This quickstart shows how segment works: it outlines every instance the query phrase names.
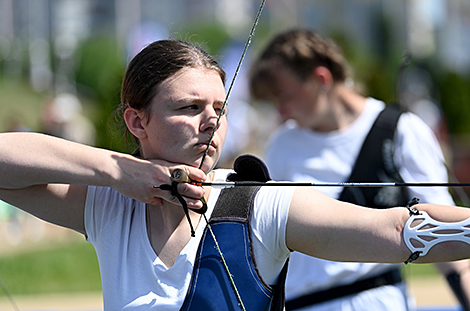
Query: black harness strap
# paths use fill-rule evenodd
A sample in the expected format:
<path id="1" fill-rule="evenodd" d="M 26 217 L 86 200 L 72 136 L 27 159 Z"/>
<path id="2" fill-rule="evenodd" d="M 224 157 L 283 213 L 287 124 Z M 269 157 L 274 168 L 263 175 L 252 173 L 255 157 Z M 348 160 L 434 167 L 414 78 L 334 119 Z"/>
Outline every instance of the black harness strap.
<path id="1" fill-rule="evenodd" d="M 386 285 L 392 285 L 402 281 L 401 275 L 399 269 L 394 269 L 380 275 L 358 281 L 352 284 L 345 285 L 305 295 L 295 299 L 286 302 L 286 310 L 294 310 L 331 300 L 362 292 L 363 291 Z"/>
<path id="2" fill-rule="evenodd" d="M 461 282 L 461 274 L 458 272 L 454 271 L 446 275 L 446 278 L 449 285 L 450 286 L 461 305 L 463 309 L 461 310 L 465 311 L 469 311 L 470 309 L 470 303 L 467 298 Z"/>
<path id="3" fill-rule="evenodd" d="M 395 105 L 388 105 L 379 115 L 374 123 L 363 144 L 349 178 L 346 182 L 403 182 L 394 163 L 393 158 L 394 147 L 393 143 L 397 124 L 402 111 Z M 350 295 L 381 286 L 395 284 L 402 281 L 401 272 L 395 268 L 380 275 L 345 285 L 327 289 L 302 296 L 286 302 L 286 310 L 293 310 Z M 345 187 L 340 195 L 339 200 L 373 208 L 388 208 L 392 206 L 405 206 L 408 201 L 408 189 L 401 187 L 385 187 L 381 188 L 373 187 Z"/>
<path id="4" fill-rule="evenodd" d="M 394 137 L 396 130 L 397 123 L 402 112 L 398 106 L 394 105 L 388 105 L 378 116 L 369 133 L 364 142 L 348 181 L 349 182 L 404 182 L 398 171 L 393 160 L 394 146 Z M 403 187 L 395 187 L 381 188 L 371 187 L 367 188 L 357 187 L 345 187 L 340 195 L 339 200 L 373 208 L 388 208 L 392 206 L 405 206 L 409 200 L 408 190 Z"/>

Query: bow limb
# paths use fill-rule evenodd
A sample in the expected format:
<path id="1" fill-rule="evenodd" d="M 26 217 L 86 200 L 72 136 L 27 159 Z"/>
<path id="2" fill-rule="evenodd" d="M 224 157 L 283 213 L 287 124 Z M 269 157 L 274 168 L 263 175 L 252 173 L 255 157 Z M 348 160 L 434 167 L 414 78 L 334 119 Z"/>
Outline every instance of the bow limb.
<path id="1" fill-rule="evenodd" d="M 247 51 L 250 45 L 256 29 L 260 17 L 265 5 L 266 0 L 262 0 L 261 4 L 259 8 L 252 26 L 245 44 L 244 48 L 233 77 L 228 90 L 220 113 L 217 119 L 216 125 L 213 130 L 211 134 L 210 138 L 205 151 L 201 160 L 199 167 L 200 170 L 202 167 L 209 150 L 211 144 L 216 131 L 218 129 L 221 117 L 225 114 L 227 103 L 237 77 L 241 67 Z"/>

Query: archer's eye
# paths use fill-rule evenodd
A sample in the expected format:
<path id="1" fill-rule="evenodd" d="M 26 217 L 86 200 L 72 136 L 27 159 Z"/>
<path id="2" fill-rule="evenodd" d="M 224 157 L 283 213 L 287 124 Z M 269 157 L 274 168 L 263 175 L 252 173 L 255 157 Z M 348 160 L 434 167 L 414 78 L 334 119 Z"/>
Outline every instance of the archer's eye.
<path id="1" fill-rule="evenodd" d="M 181 107 L 180 110 L 198 110 L 199 108 L 199 106 L 195 104 L 191 104 L 193 105 L 189 105 Z"/>
<path id="2" fill-rule="evenodd" d="M 222 115 L 220 114 L 225 115 L 226 111 L 224 110 L 221 109 L 223 108 L 214 108 L 214 110 L 218 116 Z"/>

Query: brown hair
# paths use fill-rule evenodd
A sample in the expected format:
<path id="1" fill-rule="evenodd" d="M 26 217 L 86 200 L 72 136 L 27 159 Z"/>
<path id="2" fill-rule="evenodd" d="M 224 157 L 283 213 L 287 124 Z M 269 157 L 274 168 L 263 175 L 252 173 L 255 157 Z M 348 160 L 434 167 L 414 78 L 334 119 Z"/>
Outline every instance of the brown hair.
<path id="1" fill-rule="evenodd" d="M 200 47 L 191 43 L 179 40 L 162 40 L 153 42 L 146 47 L 131 60 L 126 71 L 123 82 L 121 92 L 121 103 L 116 112 L 116 116 L 121 127 L 125 132 L 126 142 L 129 137 L 130 133 L 125 124 L 123 116 L 124 111 L 129 107 L 145 111 L 148 117 L 150 113 L 150 104 L 152 99 L 157 93 L 158 87 L 162 82 L 182 69 L 187 68 L 204 68 L 217 71 L 225 85 L 226 74 L 213 57 Z M 139 146 L 139 140 L 134 137 L 134 142 Z M 140 155 L 140 148 L 133 154 Z"/>
<path id="2" fill-rule="evenodd" d="M 305 80 L 312 72 L 316 67 L 321 66 L 328 68 L 331 72 L 334 80 L 338 82 L 344 82 L 348 75 L 347 70 L 347 63 L 338 46 L 331 41 L 323 38 L 316 31 L 305 29 L 295 29 L 280 33 L 273 38 L 271 40 L 263 50 L 251 70 L 250 77 L 250 91 L 255 99 L 267 99 L 272 95 L 275 90 L 276 84 L 272 74 L 277 68 L 280 63 L 292 70 L 301 80 Z"/>

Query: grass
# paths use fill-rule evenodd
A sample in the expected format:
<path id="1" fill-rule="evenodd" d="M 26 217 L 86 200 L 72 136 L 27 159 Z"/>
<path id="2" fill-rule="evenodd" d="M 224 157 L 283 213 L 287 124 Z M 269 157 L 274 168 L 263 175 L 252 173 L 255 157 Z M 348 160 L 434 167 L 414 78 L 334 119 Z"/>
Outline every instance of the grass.
<path id="1" fill-rule="evenodd" d="M 434 264 L 412 264 L 414 263 L 406 265 L 402 268 L 403 276 L 407 279 L 417 277 L 427 276 L 432 277 L 439 275 L 439 273 Z"/>
<path id="2" fill-rule="evenodd" d="M 66 244 L 62 243 L 49 246 L 43 249 L 4 256 L 0 258 L 0 277 L 11 295 L 53 293 L 82 292 L 101 291 L 101 286 L 99 270 L 97 259 L 93 248 L 91 244 L 86 242 L 73 241 Z M 0 296 L 5 296 L 5 293 L 0 288 Z"/>
<path id="3" fill-rule="evenodd" d="M 44 95 L 32 91 L 30 87 L 22 83 L 7 80 L 0 82 L 0 131 L 5 131 L 9 130 L 14 122 L 19 122 L 34 130 L 39 130 L 41 126 L 41 121 L 40 119 L 43 102 L 46 99 Z"/>
<path id="4" fill-rule="evenodd" d="M 100 291 L 101 287 L 98 264 L 94 250 L 91 244 L 83 241 L 73 241 L 66 244 L 64 242 L 41 249 L 0 257 L 0 277 L 10 293 L 14 295 L 49 293 L 82 292 Z M 437 275 L 434 265 L 430 264 L 411 264 L 403 267 L 403 272 L 406 279 L 425 276 L 433 277 Z M 0 296 L 4 296 L 5 292 L 0 292 Z"/>
<path id="5" fill-rule="evenodd" d="M 0 280 L 11 295 L 24 294 L 31 294 L 54 293 L 101 291 L 101 286 L 98 263 L 92 244 L 82 241 L 68 241 L 59 243 L 50 244 L 39 249 L 35 247 L 29 251 L 22 251 L 18 253 L 0 256 Z M 18 122 L 35 131 L 41 131 L 41 112 L 44 101 L 49 95 L 35 92 L 26 84 L 18 80 L 0 79 L 0 132 L 8 131 L 14 123 Z M 5 296 L 4 290 L 0 287 L 0 298 Z"/>

